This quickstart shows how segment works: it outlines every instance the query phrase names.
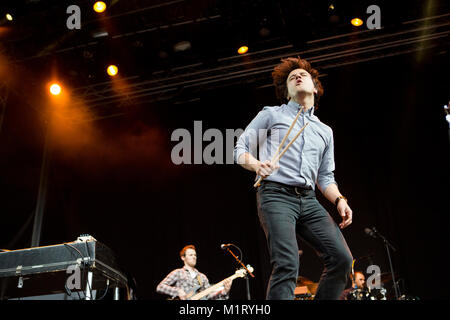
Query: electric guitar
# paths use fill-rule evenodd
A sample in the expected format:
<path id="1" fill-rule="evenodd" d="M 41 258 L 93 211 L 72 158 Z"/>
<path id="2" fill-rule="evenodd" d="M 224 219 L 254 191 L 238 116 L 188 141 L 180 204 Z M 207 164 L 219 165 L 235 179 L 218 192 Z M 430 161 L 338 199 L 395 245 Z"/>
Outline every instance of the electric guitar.
<path id="1" fill-rule="evenodd" d="M 233 280 L 237 278 L 241 278 L 246 276 L 247 272 L 244 267 L 235 272 L 235 274 L 211 286 L 204 290 L 189 297 L 189 293 L 185 300 L 200 300 L 211 293 L 216 291 L 228 280 Z M 249 266 L 246 268 L 251 272 L 253 272 L 253 267 Z M 195 289 L 194 292 L 195 294 Z"/>

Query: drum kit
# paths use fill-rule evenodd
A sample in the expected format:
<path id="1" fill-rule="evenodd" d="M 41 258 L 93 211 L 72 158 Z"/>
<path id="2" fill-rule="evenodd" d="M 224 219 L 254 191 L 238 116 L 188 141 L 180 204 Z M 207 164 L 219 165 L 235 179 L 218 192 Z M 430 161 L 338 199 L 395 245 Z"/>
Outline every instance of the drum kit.
<path id="1" fill-rule="evenodd" d="M 390 272 L 381 273 L 378 265 L 374 264 L 372 259 L 374 256 L 373 252 L 367 255 L 353 260 L 351 274 L 352 286 L 344 290 L 339 299 L 346 300 L 419 300 L 419 297 L 410 296 L 405 294 L 401 295 L 399 284 L 400 279 L 394 271 L 390 253 L 390 249 L 394 252 L 398 251 L 388 240 L 388 239 L 378 232 L 375 227 L 364 229 L 366 234 L 375 239 L 381 240 L 385 246 L 390 268 Z M 294 292 L 295 296 L 295 300 L 313 300 L 317 290 L 318 284 L 305 277 L 301 276 L 297 278 L 297 286 Z M 364 270 L 371 275 L 369 278 L 369 283 L 367 286 L 364 277 L 356 277 L 356 274 L 364 274 L 360 271 L 355 271 L 355 262 L 358 262 L 356 270 Z"/>
<path id="2" fill-rule="evenodd" d="M 348 300 L 388 300 L 387 290 L 383 286 L 391 281 L 391 277 L 389 273 L 383 273 L 380 275 L 382 286 L 380 289 L 373 288 L 371 289 L 367 287 L 359 288 L 350 288 L 344 291 L 343 299 Z M 295 296 L 295 300 L 313 300 L 317 290 L 318 284 L 303 276 L 299 276 L 297 279 L 297 285 L 294 292 Z"/>
<path id="3" fill-rule="evenodd" d="M 295 300 L 313 300 L 314 297 L 316 293 L 318 285 L 318 283 L 315 283 L 307 278 L 302 276 L 297 277 L 297 282 L 296 287 L 294 292 L 295 298 Z"/>
<path id="4" fill-rule="evenodd" d="M 347 293 L 344 297 L 345 300 L 387 300 L 387 291 L 384 287 L 378 288 L 380 289 L 374 288 L 369 288 L 365 286 L 362 288 L 350 288 Z"/>
<path id="5" fill-rule="evenodd" d="M 392 292 L 388 292 L 387 288 L 393 287 L 393 278 L 391 272 L 379 273 L 379 279 L 380 287 L 376 288 L 366 286 L 366 284 L 362 287 L 347 288 L 342 294 L 341 299 L 348 300 L 387 300 L 396 299 Z M 294 292 L 295 296 L 295 300 L 313 300 L 317 290 L 318 284 L 303 276 L 298 276 L 296 287 Z M 370 255 L 356 259 L 354 262 L 358 260 L 359 264 L 362 261 L 369 260 L 369 264 L 373 264 L 372 259 L 372 253 Z M 398 300 L 412 300 L 403 295 Z M 397 274 L 394 274 L 395 279 L 399 278 Z M 353 265 L 352 267 L 352 274 L 353 272 Z"/>

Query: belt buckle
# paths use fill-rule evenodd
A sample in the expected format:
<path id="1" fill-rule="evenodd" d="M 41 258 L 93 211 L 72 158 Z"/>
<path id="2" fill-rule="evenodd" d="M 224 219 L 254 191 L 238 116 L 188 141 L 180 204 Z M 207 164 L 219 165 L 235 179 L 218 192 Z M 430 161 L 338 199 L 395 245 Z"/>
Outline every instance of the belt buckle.
<path id="1" fill-rule="evenodd" d="M 298 195 L 302 194 L 298 191 L 298 187 L 294 187 L 295 193 Z"/>

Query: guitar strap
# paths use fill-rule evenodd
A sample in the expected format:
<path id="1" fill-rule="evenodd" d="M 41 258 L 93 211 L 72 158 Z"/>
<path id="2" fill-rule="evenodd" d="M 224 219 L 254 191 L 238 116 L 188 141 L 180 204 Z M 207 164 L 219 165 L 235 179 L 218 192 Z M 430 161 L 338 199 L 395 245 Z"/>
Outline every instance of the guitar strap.
<path id="1" fill-rule="evenodd" d="M 200 275 L 201 274 L 197 274 L 197 279 L 200 286 L 201 288 L 202 286 L 202 281 Z"/>

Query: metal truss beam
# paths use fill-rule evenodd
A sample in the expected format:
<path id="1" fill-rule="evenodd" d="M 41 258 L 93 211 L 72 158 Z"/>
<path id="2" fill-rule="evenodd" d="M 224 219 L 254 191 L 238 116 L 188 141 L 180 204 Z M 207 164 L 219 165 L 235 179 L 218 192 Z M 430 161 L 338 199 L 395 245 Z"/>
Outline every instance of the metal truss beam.
<path id="1" fill-rule="evenodd" d="M 74 94 L 95 114 L 94 119 L 83 119 L 90 120 L 118 115 L 125 112 L 124 107 L 144 99 L 148 102 L 175 98 L 179 95 L 188 96 L 193 96 L 200 91 L 242 83 L 253 83 L 262 87 L 270 85 L 270 73 L 275 65 L 279 63 L 281 58 L 292 56 L 300 56 L 307 59 L 319 70 L 323 70 L 400 55 L 423 52 L 430 49 L 448 49 L 450 30 L 450 13 L 433 17 L 405 22 L 393 30 L 386 28 L 350 33 L 307 42 L 307 49 L 303 51 L 296 51 L 292 45 L 281 46 L 255 52 L 242 56 L 235 56 L 219 59 L 216 67 L 207 67 L 201 62 L 172 69 L 168 71 L 156 71 L 148 78 L 144 79 L 136 75 L 123 80 L 128 84 L 126 91 L 120 92 L 114 89 L 111 82 L 104 82 L 74 89 Z"/>

